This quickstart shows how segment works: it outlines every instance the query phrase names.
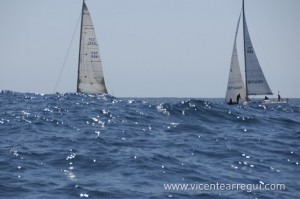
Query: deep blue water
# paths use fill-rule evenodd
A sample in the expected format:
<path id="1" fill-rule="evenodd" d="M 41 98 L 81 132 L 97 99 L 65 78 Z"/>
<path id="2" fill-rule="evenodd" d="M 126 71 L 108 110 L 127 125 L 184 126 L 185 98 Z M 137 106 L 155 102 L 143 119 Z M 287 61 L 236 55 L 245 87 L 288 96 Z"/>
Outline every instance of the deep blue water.
<path id="1" fill-rule="evenodd" d="M 140 198 L 296 198 L 300 196 L 300 99 L 290 99 L 290 106 L 286 108 L 267 108 L 256 106 L 229 106 L 224 104 L 223 99 L 137 98 L 117 98 L 109 96 L 78 94 L 47 95 L 1 91 L 0 96 L 0 198 Z M 211 184 L 216 183 L 237 184 L 237 183 L 262 185 L 279 183 L 285 185 L 285 190 L 166 190 L 164 185 L 172 183 L 191 184 Z"/>

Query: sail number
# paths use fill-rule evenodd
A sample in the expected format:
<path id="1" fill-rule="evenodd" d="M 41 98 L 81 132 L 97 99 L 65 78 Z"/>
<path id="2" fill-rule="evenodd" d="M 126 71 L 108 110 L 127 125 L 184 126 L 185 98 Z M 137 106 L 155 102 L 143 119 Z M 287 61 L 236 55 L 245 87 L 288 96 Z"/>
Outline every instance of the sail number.
<path id="1" fill-rule="evenodd" d="M 228 86 L 227 89 L 230 90 L 238 90 L 244 88 L 241 86 Z"/>
<path id="2" fill-rule="evenodd" d="M 96 39 L 97 38 L 88 38 L 88 42 L 87 45 L 98 45 Z"/>
<path id="3" fill-rule="evenodd" d="M 247 53 L 253 53 L 254 51 L 253 47 L 251 46 L 247 48 Z"/>
<path id="4" fill-rule="evenodd" d="M 253 84 L 259 83 L 263 83 L 265 81 L 263 80 L 248 80 L 247 82 L 248 84 L 252 84 L 255 83 Z"/>
<path id="5" fill-rule="evenodd" d="M 94 51 L 92 51 L 91 54 L 91 58 L 99 58 L 99 56 L 98 52 Z"/>

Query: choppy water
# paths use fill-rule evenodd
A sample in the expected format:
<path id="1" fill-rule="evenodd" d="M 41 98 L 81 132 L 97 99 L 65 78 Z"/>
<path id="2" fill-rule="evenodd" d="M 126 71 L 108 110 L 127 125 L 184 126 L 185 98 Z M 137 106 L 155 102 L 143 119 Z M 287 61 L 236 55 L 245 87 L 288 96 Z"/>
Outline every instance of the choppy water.
<path id="1" fill-rule="evenodd" d="M 79 94 L 47 95 L 1 91 L 0 96 L 0 198 L 146 198 L 299 198 L 300 191 L 300 99 L 290 99 L 290 106 L 286 108 L 275 108 L 231 106 L 225 105 L 222 99 L 181 99 L 161 98 L 157 99 L 117 98 L 110 96 L 103 96 Z M 219 183 L 269 184 L 280 183 L 286 186 L 286 190 L 254 190 L 250 191 L 242 190 L 166 190 L 164 185 L 169 183 L 206 184 Z"/>

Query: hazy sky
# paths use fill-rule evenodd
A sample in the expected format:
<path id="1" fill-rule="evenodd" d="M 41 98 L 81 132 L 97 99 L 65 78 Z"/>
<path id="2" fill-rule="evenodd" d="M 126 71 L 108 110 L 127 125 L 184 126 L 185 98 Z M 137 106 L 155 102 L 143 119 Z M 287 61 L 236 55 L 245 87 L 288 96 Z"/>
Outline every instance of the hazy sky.
<path id="1" fill-rule="evenodd" d="M 105 80 L 110 94 L 121 97 L 224 97 L 227 85 L 230 62 L 236 25 L 242 4 L 242 0 L 86 0 L 95 28 L 104 70 Z M 4 89 L 22 92 L 55 93 L 54 88 L 61 69 L 81 11 L 82 0 L 0 0 L 0 89 Z M 300 97 L 300 0 L 245 0 L 246 17 L 251 38 L 258 58 L 271 88 L 274 93 L 280 92 L 283 97 Z M 58 92 L 75 92 L 77 74 L 79 38 L 79 28 L 78 28 L 65 66 L 58 87 Z M 238 55 L 242 56 L 244 52 L 240 51 Z M 239 58 L 242 66 L 243 58 Z M 243 44 L 239 39 L 238 44 Z"/>

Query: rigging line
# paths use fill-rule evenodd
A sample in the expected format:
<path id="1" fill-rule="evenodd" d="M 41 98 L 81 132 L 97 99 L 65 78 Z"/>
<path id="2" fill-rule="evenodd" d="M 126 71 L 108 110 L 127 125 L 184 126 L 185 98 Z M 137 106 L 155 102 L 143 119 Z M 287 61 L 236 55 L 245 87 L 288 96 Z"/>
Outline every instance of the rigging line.
<path id="1" fill-rule="evenodd" d="M 57 92 L 57 88 L 60 80 L 61 78 L 62 73 L 68 58 L 69 54 L 70 54 L 70 50 L 75 36 L 76 31 L 78 27 L 79 22 L 81 17 L 81 14 L 80 14 L 78 19 L 77 22 L 75 29 L 73 33 L 73 35 L 68 48 L 66 55 L 64 59 L 63 64 L 60 70 L 59 76 L 56 82 L 54 89 L 54 93 Z"/>

